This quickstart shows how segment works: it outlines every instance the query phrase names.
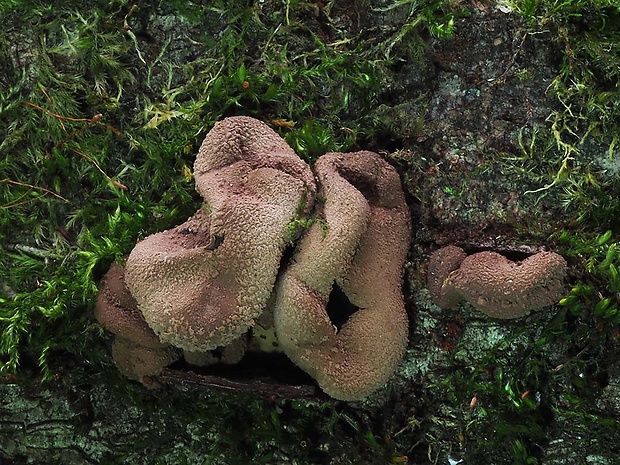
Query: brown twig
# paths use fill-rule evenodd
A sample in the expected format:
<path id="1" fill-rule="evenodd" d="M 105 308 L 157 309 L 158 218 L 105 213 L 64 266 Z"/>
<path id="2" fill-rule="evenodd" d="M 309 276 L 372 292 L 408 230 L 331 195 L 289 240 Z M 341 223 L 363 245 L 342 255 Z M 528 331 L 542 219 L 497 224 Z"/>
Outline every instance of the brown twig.
<path id="1" fill-rule="evenodd" d="M 39 84 L 39 87 L 42 92 L 45 96 L 50 104 L 50 105 L 54 106 L 54 104 L 51 98 L 43 86 Z M 63 130 L 66 132 L 66 129 L 62 119 L 59 119 L 59 122 Z"/>
<path id="2" fill-rule="evenodd" d="M 25 101 L 24 104 L 32 107 L 42 111 L 47 114 L 55 117 L 59 119 L 64 120 L 76 122 L 91 122 L 93 118 L 74 118 L 60 115 L 33 103 Z"/>
<path id="3" fill-rule="evenodd" d="M 35 108 L 51 116 L 53 116 L 60 120 L 62 125 L 62 120 L 77 122 L 84 122 L 89 123 L 89 126 L 95 124 L 101 125 L 105 127 L 116 135 L 121 137 L 122 132 L 114 127 L 108 124 L 101 122 L 103 115 L 98 113 L 91 118 L 74 118 L 61 115 L 53 112 L 31 102 L 26 101 L 24 104 L 31 107 Z M 65 137 L 57 146 L 60 146 L 69 139 L 73 137 L 87 128 L 82 128 Z"/>
<path id="4" fill-rule="evenodd" d="M 50 190 L 45 188 L 32 185 L 31 184 L 23 183 L 6 178 L 1 180 L 0 179 L 0 184 L 10 184 L 28 188 L 41 191 L 44 193 L 36 198 L 27 200 L 22 202 L 19 201 L 27 195 L 27 193 L 12 201 L 4 205 L 0 206 L 0 208 L 5 209 L 14 207 L 26 204 L 31 202 L 35 200 L 40 197 L 50 194 L 68 203 L 69 201 L 60 195 Z"/>

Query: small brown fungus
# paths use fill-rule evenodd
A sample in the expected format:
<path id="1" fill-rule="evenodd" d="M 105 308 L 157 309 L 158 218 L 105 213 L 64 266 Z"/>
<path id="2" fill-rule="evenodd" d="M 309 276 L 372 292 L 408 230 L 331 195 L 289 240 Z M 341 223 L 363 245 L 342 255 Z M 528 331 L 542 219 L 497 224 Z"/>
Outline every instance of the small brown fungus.
<path id="1" fill-rule="evenodd" d="M 163 368 L 178 359 L 178 351 L 169 346 L 158 349 L 143 346 L 135 343 L 127 339 L 116 337 L 112 347 L 112 355 L 116 365 L 120 372 L 130 379 L 142 382 L 148 387 L 156 387 L 155 383 L 144 383 L 145 378 L 152 379 L 152 376 L 160 373 Z"/>
<path id="2" fill-rule="evenodd" d="M 178 352 L 166 344 L 161 342 L 157 336 L 145 321 L 137 307 L 136 302 L 125 285 L 123 268 L 114 262 L 100 284 L 100 292 L 95 307 L 95 316 L 102 325 L 115 335 L 112 351 L 113 359 L 120 372 L 131 379 L 142 381 L 143 377 L 158 374 L 162 368 L 176 360 L 179 356 Z"/>
<path id="3" fill-rule="evenodd" d="M 502 319 L 518 318 L 530 312 L 556 303 L 562 296 L 565 289 L 564 282 L 567 272 L 567 264 L 563 257 L 553 252 L 540 252 L 530 256 L 523 260 L 515 262 L 495 252 L 487 251 L 476 253 L 463 258 L 457 267 L 458 257 L 464 256 L 453 246 L 448 250 L 440 249 L 431 256 L 429 267 L 429 289 L 436 304 L 443 308 L 452 308 L 461 300 L 465 299 L 479 310 L 491 317 Z"/>
<path id="4" fill-rule="evenodd" d="M 467 255 L 461 248 L 451 245 L 440 248 L 431 255 L 429 262 L 427 279 L 428 283 L 428 288 L 435 303 L 442 308 L 451 308 L 457 305 L 463 298 L 454 292 L 452 288 L 448 286 L 444 286 L 446 279 L 450 273 L 459 268 L 462 262 L 467 256 Z"/>
<path id="5" fill-rule="evenodd" d="M 123 267 L 114 262 L 100 283 L 100 290 L 95 307 L 95 317 L 105 328 L 117 336 L 134 342 L 145 347 L 156 348 L 162 348 L 168 345 L 161 342 L 153 330 L 149 327 L 139 311 L 135 300 L 127 288 L 125 284 Z"/>

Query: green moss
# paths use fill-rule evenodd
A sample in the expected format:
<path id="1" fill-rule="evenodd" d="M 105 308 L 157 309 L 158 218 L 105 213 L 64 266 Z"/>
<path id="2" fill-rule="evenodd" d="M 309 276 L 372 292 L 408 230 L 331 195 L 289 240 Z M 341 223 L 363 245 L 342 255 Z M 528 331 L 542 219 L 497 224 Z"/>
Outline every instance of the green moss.
<path id="1" fill-rule="evenodd" d="M 527 20 L 531 32 L 550 31 L 563 51 L 558 73 L 548 89 L 555 99 L 557 108 L 548 116 L 546 127 L 524 128 L 520 138 L 522 144 L 524 168 L 532 180 L 542 186 L 530 192 L 539 195 L 557 195 L 572 221 L 594 224 L 603 230 L 617 226 L 620 217 L 619 186 L 616 180 L 618 152 L 616 148 L 620 131 L 620 89 L 618 85 L 620 74 L 620 11 L 614 1 L 572 0 L 568 1 L 544 0 L 518 0 L 511 3 L 512 7 Z"/>
<path id="2" fill-rule="evenodd" d="M 569 293 L 560 303 L 568 309 L 573 315 L 596 320 L 601 319 L 606 322 L 607 330 L 613 330 L 614 326 L 620 324 L 620 293 L 620 244 L 610 230 L 601 235 L 589 237 L 584 234 L 577 234 L 566 232 L 561 233 L 558 238 L 558 242 L 566 247 L 566 254 L 576 258 L 580 263 L 576 270 L 581 273 Z"/>

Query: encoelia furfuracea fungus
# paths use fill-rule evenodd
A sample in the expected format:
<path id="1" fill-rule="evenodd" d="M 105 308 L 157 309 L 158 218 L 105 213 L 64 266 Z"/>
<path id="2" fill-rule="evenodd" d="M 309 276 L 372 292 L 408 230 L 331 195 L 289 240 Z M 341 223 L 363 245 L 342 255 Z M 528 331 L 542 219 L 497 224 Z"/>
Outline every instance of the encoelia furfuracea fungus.
<path id="1" fill-rule="evenodd" d="M 402 274 L 411 239 L 411 219 L 397 171 L 376 153 L 365 151 L 350 153 L 328 153 L 319 158 L 312 170 L 275 131 L 253 117 L 231 117 L 218 122 L 206 136 L 194 164 L 195 185 L 205 204 L 189 219 L 175 228 L 154 234 L 137 243 L 127 259 L 125 269 L 114 263 L 102 281 L 94 313 L 99 322 L 115 335 L 113 358 L 122 374 L 153 387 L 153 376 L 182 355 L 189 364 L 237 363 L 248 349 L 266 350 L 265 344 L 252 343 L 249 334 L 276 334 L 268 349 L 276 345 L 297 365 L 313 377 L 324 392 L 337 399 L 351 401 L 365 398 L 385 384 L 396 368 L 407 348 L 408 322 L 402 291 Z M 431 255 L 427 286 L 436 305 L 450 309 L 465 299 L 492 318 L 515 318 L 556 302 L 562 295 L 567 265 L 562 257 L 552 252 L 541 252 L 516 263 L 493 251 L 468 255 L 459 247 L 447 246 Z M 327 306 L 336 287 L 355 309 L 338 328 L 331 319 Z M 299 241 L 291 244 L 291 225 L 310 224 Z M 286 247 L 292 247 L 292 259 L 282 260 Z"/>
<path id="2" fill-rule="evenodd" d="M 315 173 L 268 125 L 250 117 L 231 117 L 218 122 L 205 138 L 194 165 L 196 187 L 206 204 L 184 223 L 172 229 L 150 235 L 136 245 L 126 261 L 125 270 L 115 263 L 103 279 L 96 307 L 96 318 L 116 336 L 113 351 L 114 361 L 125 376 L 144 382 L 184 353 L 188 362 L 210 363 L 209 351 L 218 348 L 231 349 L 233 363 L 243 356 L 245 336 L 259 318 L 273 314 L 277 338 L 288 357 L 316 379 L 319 385 L 332 397 L 345 400 L 359 400 L 384 385 L 402 357 L 407 344 L 408 325 L 402 295 L 402 271 L 410 240 L 410 219 L 397 172 L 373 152 L 327 153 L 316 162 Z M 358 309 L 337 332 L 327 313 L 327 301 L 335 282 Z M 290 225 L 310 217 L 313 222 L 300 241 L 293 258 L 280 269 L 283 252 L 290 242 Z M 314 202 L 318 182 L 322 202 Z"/>

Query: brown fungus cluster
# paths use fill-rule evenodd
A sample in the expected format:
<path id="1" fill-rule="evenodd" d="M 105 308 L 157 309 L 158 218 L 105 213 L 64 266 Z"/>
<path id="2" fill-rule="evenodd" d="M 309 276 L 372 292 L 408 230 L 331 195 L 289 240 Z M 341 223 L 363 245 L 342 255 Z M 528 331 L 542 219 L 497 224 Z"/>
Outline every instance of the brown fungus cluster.
<path id="1" fill-rule="evenodd" d="M 567 264 L 563 257 L 553 252 L 539 252 L 521 261 L 512 261 L 500 254 L 490 251 L 480 252 L 467 256 L 463 250 L 454 246 L 447 246 L 436 251 L 429 260 L 428 287 L 435 304 L 443 308 L 453 308 L 462 300 L 466 300 L 479 310 L 489 316 L 500 319 L 518 318 L 531 312 L 556 303 L 562 296 L 565 289 L 564 282 L 567 272 Z"/>
<path id="2" fill-rule="evenodd" d="M 315 167 L 320 186 L 319 194 L 326 200 L 316 220 L 300 243 L 292 264 L 283 274 L 276 289 L 274 323 L 281 345 L 292 360 L 315 378 L 323 390 L 332 397 L 343 400 L 353 400 L 365 397 L 386 382 L 395 369 L 407 346 L 408 328 L 401 287 L 401 275 L 410 240 L 410 219 L 397 172 L 376 154 L 369 152 L 329 153 L 320 158 Z M 335 283 L 358 310 L 349 317 L 340 329 L 335 328 L 327 312 L 328 299 Z"/>
<path id="3" fill-rule="evenodd" d="M 219 122 L 206 137 L 200 149 L 194 167 L 197 191 L 203 196 L 206 206 L 185 222 L 174 229 L 151 235 L 136 245 L 126 262 L 125 279 L 146 321 L 162 341 L 191 352 L 207 351 L 230 343 L 248 330 L 264 309 L 276 278 L 282 254 L 287 243 L 287 226 L 301 213 L 298 206 L 311 204 L 316 187 L 311 170 L 275 132 L 259 121 L 246 117 L 235 117 Z"/>
<path id="4" fill-rule="evenodd" d="M 206 204 L 186 222 L 170 230 L 153 234 L 137 244 L 127 259 L 125 270 L 114 264 L 102 282 L 96 309 L 97 319 L 116 336 L 112 355 L 119 369 L 130 378 L 141 380 L 157 373 L 183 351 L 188 362 L 199 364 L 213 363 L 212 349 L 221 348 L 222 361 L 233 363 L 242 358 L 247 342 L 244 334 L 258 322 L 267 329 L 273 311 L 277 335 L 287 356 L 316 378 L 328 395 L 347 400 L 362 399 L 385 383 L 402 356 L 407 343 L 407 320 L 403 305 L 401 274 L 410 239 L 410 220 L 397 172 L 374 153 L 326 154 L 315 164 L 324 205 L 314 202 L 317 181 L 309 166 L 268 126 L 250 117 L 231 117 L 218 122 L 203 141 L 194 166 L 196 187 Z M 314 210 L 316 215 L 289 267 L 283 271 L 274 297 L 274 287 L 284 249 L 290 239 L 290 226 Z M 336 334 L 325 308 L 335 282 L 358 309 Z M 267 308 L 269 302 L 275 302 L 274 308 Z"/>
<path id="5" fill-rule="evenodd" d="M 135 246 L 123 267 L 114 263 L 102 281 L 95 309 L 96 319 L 116 336 L 111 353 L 121 373 L 152 387 L 157 384 L 153 376 L 182 355 L 189 364 L 238 363 L 247 350 L 282 350 L 296 364 L 312 376 L 327 394 L 342 401 L 363 399 L 387 382 L 407 347 L 408 325 L 402 292 L 402 270 L 410 243 L 411 221 L 397 171 L 373 152 L 329 153 L 319 158 L 313 170 L 268 126 L 250 117 L 231 117 L 216 124 L 203 141 L 194 166 L 195 187 L 205 201 L 202 207 L 182 225 L 147 237 Z M 436 305 L 451 309 L 464 299 L 492 318 L 515 318 L 556 302 L 563 293 L 567 264 L 559 254 L 543 251 L 516 263 L 493 251 L 467 255 L 460 247 L 448 246 L 435 251 L 429 262 L 428 287 Z M 291 240 L 291 230 L 305 219 L 312 223 L 296 245 L 290 262 L 283 263 L 282 257 Z"/>

